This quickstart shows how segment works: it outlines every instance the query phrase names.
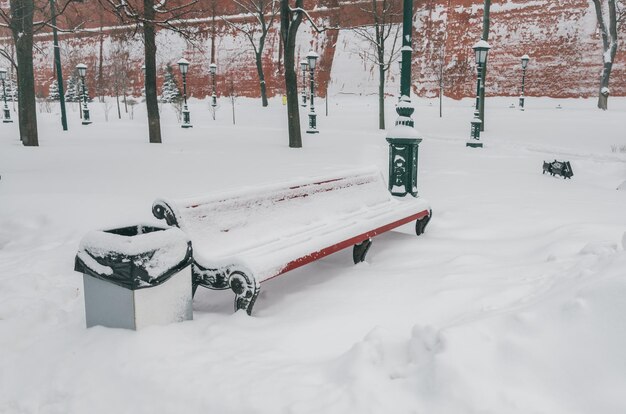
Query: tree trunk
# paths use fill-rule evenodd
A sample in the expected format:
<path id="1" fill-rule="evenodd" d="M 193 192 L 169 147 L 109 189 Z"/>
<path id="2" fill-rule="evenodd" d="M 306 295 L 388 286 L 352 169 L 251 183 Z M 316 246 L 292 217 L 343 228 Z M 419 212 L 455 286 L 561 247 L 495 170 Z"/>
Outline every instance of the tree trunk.
<path id="1" fill-rule="evenodd" d="M 265 79 L 262 62 L 262 57 L 261 53 L 256 53 L 255 56 L 257 72 L 260 84 L 260 88 L 262 103 L 263 108 L 268 106 L 267 90 Z"/>
<path id="2" fill-rule="evenodd" d="M 294 68 L 295 62 L 295 34 L 294 37 L 294 43 L 286 42 L 284 50 L 284 64 L 285 80 L 287 100 L 288 119 L 289 145 L 290 148 L 302 148 L 302 142 L 299 109 L 299 99 L 297 87 L 297 75 Z"/>
<path id="3" fill-rule="evenodd" d="M 104 102 L 104 82 L 103 75 L 104 77 L 103 66 L 103 60 L 104 56 L 103 46 L 104 42 L 103 25 L 103 17 L 101 11 L 100 20 L 100 28 L 99 51 L 98 76 L 97 89 L 97 93 L 99 97 L 99 102 Z"/>
<path id="4" fill-rule="evenodd" d="M 289 148 L 302 148 L 302 142 L 299 111 L 299 102 L 297 76 L 295 68 L 295 54 L 296 34 L 303 17 L 301 12 L 296 12 L 295 18 L 292 18 L 292 13 L 289 7 L 289 0 L 281 0 L 281 36 L 283 42 L 285 81 L 287 99 L 288 121 L 289 143 Z M 296 0 L 296 8 L 303 8 L 303 0 Z"/>
<path id="5" fill-rule="evenodd" d="M 604 110 L 608 110 L 609 86 L 609 81 L 612 69 L 612 62 L 605 62 L 602 73 L 601 82 L 598 98 L 598 108 Z"/>
<path id="6" fill-rule="evenodd" d="M 145 64 L 146 68 L 145 77 L 145 89 L 150 143 L 162 143 L 161 135 L 160 120 L 158 106 L 157 90 L 156 81 L 156 56 L 155 27 L 153 22 L 155 17 L 154 4 L 154 0 L 144 0 L 144 5 L 145 21 L 143 25 L 144 36 Z"/>
<path id="7" fill-rule="evenodd" d="M 609 86 L 609 82 L 613 64 L 617 50 L 618 45 L 617 26 L 617 13 L 615 0 L 608 0 L 608 7 L 609 15 L 608 28 L 602 9 L 600 0 L 593 0 L 597 18 L 602 38 L 603 48 L 603 69 L 601 77 L 600 87 L 598 99 L 598 108 L 604 110 L 608 110 Z"/>
<path id="8" fill-rule="evenodd" d="M 34 73 L 33 62 L 33 24 L 34 0 L 11 0 L 11 11 L 13 23 L 12 28 L 12 32 L 16 48 L 16 56 L 18 68 L 18 89 L 19 93 L 18 102 L 18 111 L 20 138 L 24 146 L 38 146 L 38 138 Z"/>
<path id="9" fill-rule="evenodd" d="M 58 88 L 59 101 L 60 105 L 62 129 L 68 131 L 65 97 L 64 85 L 59 44 L 56 17 L 57 12 L 55 8 L 54 0 L 50 0 L 50 6 L 51 20 L 53 36 L 54 58 L 55 65 L 54 66 Z"/>
<path id="10" fill-rule="evenodd" d="M 379 129 L 384 130 L 385 128 L 385 71 L 384 64 L 379 63 L 378 67 L 379 69 Z"/>
<path id="11" fill-rule="evenodd" d="M 127 92 L 127 78 L 125 75 L 123 78 L 123 100 L 125 108 L 125 113 L 128 114 Z"/>

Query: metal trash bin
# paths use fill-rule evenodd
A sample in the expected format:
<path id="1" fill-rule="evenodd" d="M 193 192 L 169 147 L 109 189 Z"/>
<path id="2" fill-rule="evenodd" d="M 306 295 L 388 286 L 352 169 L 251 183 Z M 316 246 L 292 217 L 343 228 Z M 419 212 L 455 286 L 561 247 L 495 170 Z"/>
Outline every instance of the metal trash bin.
<path id="1" fill-rule="evenodd" d="M 82 239 L 75 261 L 75 271 L 83 273 L 86 321 L 87 327 L 98 325 L 116 328 L 137 329 L 152 325 L 160 325 L 192 319 L 192 278 L 191 274 L 192 246 L 187 236 L 179 228 L 170 228 L 147 225 L 132 226 L 100 231 L 92 231 Z"/>

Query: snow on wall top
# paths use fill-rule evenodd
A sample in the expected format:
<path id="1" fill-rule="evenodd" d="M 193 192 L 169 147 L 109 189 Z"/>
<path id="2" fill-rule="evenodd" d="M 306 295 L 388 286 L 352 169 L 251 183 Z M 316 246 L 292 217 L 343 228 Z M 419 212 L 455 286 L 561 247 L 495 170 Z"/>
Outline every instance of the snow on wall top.
<path id="1" fill-rule="evenodd" d="M 602 58 L 601 43 L 594 12 L 588 0 L 493 0 L 491 11 L 489 70 L 487 76 L 487 95 L 519 95 L 521 76 L 519 57 L 527 53 L 531 58 L 527 73 L 525 94 L 531 96 L 536 95 L 560 97 L 592 96 L 598 93 Z M 444 94 L 456 98 L 473 95 L 475 76 L 474 58 L 471 47 L 481 36 L 483 0 L 430 0 L 415 4 L 413 81 L 415 91 L 421 96 L 437 96 L 440 66 L 444 72 Z M 343 29 L 314 33 L 308 24 L 303 24 L 298 34 L 297 62 L 312 48 L 320 54 L 318 78 L 320 95 L 324 97 L 330 83 L 331 93 L 376 93 L 377 70 L 360 56 L 367 47 L 348 28 L 369 23 L 368 15 L 361 11 L 359 2 L 340 2 L 336 0 L 310 0 L 305 3 L 318 25 Z M 138 36 L 128 39 L 121 37 L 119 31 L 105 31 L 102 37 L 93 18 L 87 24 L 93 31 L 77 35 L 63 34 L 61 43 L 65 72 L 70 72 L 78 60 L 85 60 L 90 68 L 87 76 L 88 88 L 95 92 L 99 87 L 95 80 L 100 60 L 104 61 L 104 76 L 115 71 L 113 64 L 122 55 L 129 61 L 124 70 L 129 87 L 136 96 L 140 95 L 143 82 L 141 69 L 143 46 Z M 231 82 L 237 95 L 259 96 L 259 87 L 252 55 L 245 37 L 229 28 L 217 18 L 216 52 L 218 95 L 230 94 Z M 176 62 L 182 55 L 193 62 L 195 67 L 188 77 L 192 96 L 203 97 L 210 94 L 210 75 L 208 71 L 211 46 L 210 29 L 211 19 L 208 14 L 193 21 L 205 34 L 198 44 L 192 46 L 176 34 L 162 31 L 158 34 L 158 61 L 161 82 L 165 64 Z M 269 36 L 264 58 L 269 94 L 283 94 L 282 63 L 277 23 Z M 39 39 L 36 61 L 38 90 L 44 97 L 53 78 L 52 51 L 50 39 L 44 37 Z M 626 53 L 618 51 L 613 69 L 611 91 L 613 95 L 626 95 L 626 85 L 619 81 L 625 78 Z M 228 15 L 236 14 L 227 0 L 218 0 L 218 11 Z M 387 80 L 395 81 L 397 68 L 393 68 Z M 388 84 L 387 91 L 395 94 L 396 85 Z M 111 85 L 101 85 L 110 94 Z M 100 59 L 100 42 L 104 53 Z"/>

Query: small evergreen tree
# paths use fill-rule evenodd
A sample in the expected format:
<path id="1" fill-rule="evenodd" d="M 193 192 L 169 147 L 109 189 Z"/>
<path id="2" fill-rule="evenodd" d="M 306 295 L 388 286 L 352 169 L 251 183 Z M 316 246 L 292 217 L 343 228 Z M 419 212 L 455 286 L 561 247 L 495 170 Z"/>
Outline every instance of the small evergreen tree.
<path id="1" fill-rule="evenodd" d="M 165 103 L 176 103 L 182 101 L 182 95 L 179 87 L 172 67 L 168 64 L 166 68 L 166 72 L 164 78 L 164 82 L 162 88 L 162 93 L 160 98 L 160 102 Z"/>
<path id="2" fill-rule="evenodd" d="M 68 79 L 65 94 L 65 98 L 66 102 L 80 102 L 80 89 L 76 75 L 71 75 Z"/>
<path id="3" fill-rule="evenodd" d="M 53 80 L 49 87 L 49 89 L 48 100 L 53 101 L 59 101 L 60 99 L 58 84 L 57 80 Z"/>
<path id="4" fill-rule="evenodd" d="M 67 88 L 65 92 L 65 98 L 66 102 L 83 102 L 83 86 L 81 78 L 75 74 L 71 74 L 67 81 Z M 88 103 L 93 100 L 89 95 L 89 89 L 86 85 L 86 89 L 85 93 L 87 96 Z"/>

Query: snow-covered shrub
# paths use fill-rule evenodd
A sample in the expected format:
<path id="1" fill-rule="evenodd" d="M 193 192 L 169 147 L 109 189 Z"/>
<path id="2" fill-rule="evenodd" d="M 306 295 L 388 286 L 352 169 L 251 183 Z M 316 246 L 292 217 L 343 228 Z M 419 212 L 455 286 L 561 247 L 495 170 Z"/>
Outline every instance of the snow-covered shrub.
<path id="1" fill-rule="evenodd" d="M 164 103 L 174 103 L 182 101 L 182 95 L 172 68 L 171 65 L 167 65 L 162 88 L 162 93 L 160 97 L 160 101 Z"/>
<path id="2" fill-rule="evenodd" d="M 60 95 L 57 80 L 53 80 L 49 87 L 48 96 L 48 100 L 51 101 L 59 101 L 60 99 Z"/>

